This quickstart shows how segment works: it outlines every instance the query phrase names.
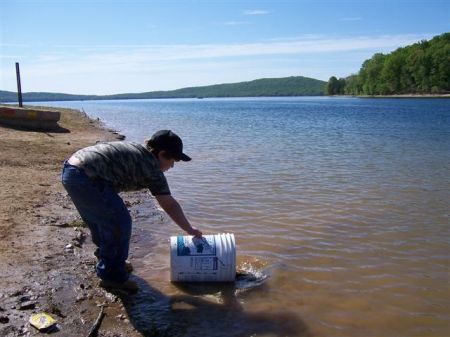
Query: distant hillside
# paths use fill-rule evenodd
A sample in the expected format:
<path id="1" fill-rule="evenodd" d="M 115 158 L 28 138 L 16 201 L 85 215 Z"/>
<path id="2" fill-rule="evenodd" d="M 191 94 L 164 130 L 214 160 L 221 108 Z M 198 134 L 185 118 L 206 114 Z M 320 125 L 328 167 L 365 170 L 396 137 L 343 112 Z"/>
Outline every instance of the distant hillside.
<path id="1" fill-rule="evenodd" d="M 49 101 L 92 100 L 120 99 L 187 98 L 228 97 L 249 97 L 272 96 L 318 96 L 324 94 L 326 82 L 315 79 L 299 76 L 294 77 L 257 79 L 252 81 L 196 87 L 185 88 L 169 91 L 159 91 L 140 93 L 131 93 L 112 95 L 76 95 L 57 93 L 31 92 L 22 94 L 24 102 Z M 17 102 L 17 93 L 5 91 L 0 91 L 0 102 Z"/>
<path id="2" fill-rule="evenodd" d="M 85 100 L 102 99 L 103 96 L 87 95 L 75 95 L 60 93 L 33 92 L 23 93 L 22 97 L 24 102 L 54 101 L 62 101 Z M 18 102 L 18 97 L 16 92 L 0 91 L 0 102 Z"/>

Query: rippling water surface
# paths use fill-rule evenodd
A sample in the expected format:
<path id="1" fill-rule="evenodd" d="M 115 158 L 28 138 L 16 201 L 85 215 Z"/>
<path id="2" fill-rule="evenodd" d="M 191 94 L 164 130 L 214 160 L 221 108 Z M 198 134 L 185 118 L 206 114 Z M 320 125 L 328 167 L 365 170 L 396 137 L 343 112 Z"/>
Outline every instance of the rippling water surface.
<path id="1" fill-rule="evenodd" d="M 177 164 L 167 175 L 173 193 L 183 206 L 192 223 L 207 233 L 230 232 L 236 234 L 239 268 L 270 278 L 258 287 L 232 286 L 176 286 L 169 283 L 168 236 L 181 233 L 165 216 L 156 224 L 145 220 L 150 211 L 142 204 L 135 215 L 135 233 L 132 251 L 138 263 L 137 274 L 145 285 L 141 296 L 135 299 L 131 308 L 136 325 L 143 329 L 151 323 L 157 328 L 181 335 L 240 336 L 448 336 L 450 329 L 450 228 L 449 221 L 450 179 L 450 100 L 434 99 L 278 98 L 274 99 L 221 99 L 66 102 L 47 104 L 79 108 L 125 134 L 128 140 L 141 142 L 158 129 L 170 128 L 183 137 L 186 152 L 193 157 L 193 162 Z"/>

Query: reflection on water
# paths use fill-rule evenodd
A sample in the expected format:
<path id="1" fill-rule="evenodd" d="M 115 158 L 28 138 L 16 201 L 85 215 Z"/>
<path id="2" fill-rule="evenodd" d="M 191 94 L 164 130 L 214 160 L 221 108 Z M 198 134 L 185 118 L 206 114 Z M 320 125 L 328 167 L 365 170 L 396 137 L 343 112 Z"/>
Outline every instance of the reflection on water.
<path id="1" fill-rule="evenodd" d="M 245 292 L 245 282 L 238 282 L 231 288 L 205 288 L 204 293 L 178 287 L 168 282 L 169 276 L 168 237 L 181 233 L 164 215 L 157 222 L 146 219 L 144 208 L 139 216 L 134 216 L 134 236 L 131 248 L 138 274 L 155 300 L 152 305 L 142 296 L 129 305 L 139 327 L 148 326 L 153 318 L 159 325 L 176 327 L 187 336 L 201 333 L 207 335 L 249 336 L 253 335 L 300 336 L 310 334 L 320 336 L 446 336 L 450 330 L 450 228 L 449 221 L 450 179 L 450 100 L 441 99 L 425 100 L 302 98 L 280 98 L 276 99 L 228 99 L 80 102 L 60 103 L 66 106 L 77 106 L 126 134 L 129 140 L 141 141 L 158 129 L 171 128 L 183 137 L 186 151 L 194 159 L 188 163 L 177 163 L 167 176 L 173 193 L 183 206 L 192 222 L 206 234 L 228 232 L 236 234 L 238 262 L 271 277 Z"/>

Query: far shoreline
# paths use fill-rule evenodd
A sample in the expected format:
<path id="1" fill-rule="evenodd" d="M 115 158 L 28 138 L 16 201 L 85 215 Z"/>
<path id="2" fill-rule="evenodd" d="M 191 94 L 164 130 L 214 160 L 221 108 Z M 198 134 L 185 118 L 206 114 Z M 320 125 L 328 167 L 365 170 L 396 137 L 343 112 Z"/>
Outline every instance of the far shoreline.
<path id="1" fill-rule="evenodd" d="M 439 98 L 450 99 L 450 93 L 448 94 L 404 94 L 382 95 L 300 95 L 296 96 L 292 95 L 281 96 L 219 96 L 203 97 L 200 99 L 228 99 L 251 98 L 291 98 L 314 97 L 332 97 L 361 98 L 366 99 L 375 98 L 373 99 L 386 98 L 405 99 L 414 98 L 421 99 L 425 98 L 428 99 Z M 101 101 L 113 101 L 136 100 L 152 100 L 175 99 L 199 99 L 199 97 L 159 97 L 157 98 L 128 98 L 106 99 L 81 99 L 61 100 L 23 101 L 23 103 L 37 103 L 44 102 L 49 103 L 54 102 L 58 102 Z M 18 105 L 17 101 L 0 102 L 0 104 L 8 105 Z"/>
<path id="2" fill-rule="evenodd" d="M 367 98 L 396 98 L 400 99 L 405 98 L 450 98 L 450 94 L 397 94 L 393 95 L 366 95 L 352 96 L 350 97 Z"/>
<path id="3" fill-rule="evenodd" d="M 396 98 L 400 99 L 409 98 L 421 98 L 419 99 L 426 98 L 450 98 L 450 93 L 448 94 L 404 94 L 382 95 L 330 95 L 325 95 L 321 97 L 336 97 L 357 98 L 361 98 L 368 99 L 372 98 L 376 99 L 381 98 Z"/>

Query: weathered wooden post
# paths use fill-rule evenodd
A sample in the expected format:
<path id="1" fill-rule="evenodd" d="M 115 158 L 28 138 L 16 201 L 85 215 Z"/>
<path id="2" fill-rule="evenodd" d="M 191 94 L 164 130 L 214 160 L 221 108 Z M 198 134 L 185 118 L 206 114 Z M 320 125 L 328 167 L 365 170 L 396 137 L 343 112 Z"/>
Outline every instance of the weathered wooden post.
<path id="1" fill-rule="evenodd" d="M 20 63 L 16 62 L 16 75 L 17 79 L 18 95 L 19 107 L 23 107 L 22 94 L 21 88 L 20 73 L 19 64 Z"/>

